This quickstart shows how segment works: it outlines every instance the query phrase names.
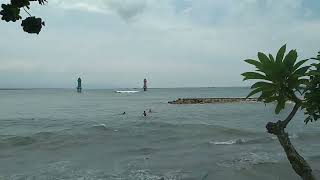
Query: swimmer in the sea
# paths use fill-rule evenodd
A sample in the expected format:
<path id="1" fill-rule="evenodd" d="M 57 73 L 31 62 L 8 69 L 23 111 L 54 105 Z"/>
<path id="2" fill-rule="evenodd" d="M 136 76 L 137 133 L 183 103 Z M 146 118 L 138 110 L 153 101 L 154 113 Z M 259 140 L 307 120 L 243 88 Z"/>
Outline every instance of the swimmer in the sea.
<path id="1" fill-rule="evenodd" d="M 143 114 L 145 117 L 147 116 L 146 111 L 144 111 Z"/>

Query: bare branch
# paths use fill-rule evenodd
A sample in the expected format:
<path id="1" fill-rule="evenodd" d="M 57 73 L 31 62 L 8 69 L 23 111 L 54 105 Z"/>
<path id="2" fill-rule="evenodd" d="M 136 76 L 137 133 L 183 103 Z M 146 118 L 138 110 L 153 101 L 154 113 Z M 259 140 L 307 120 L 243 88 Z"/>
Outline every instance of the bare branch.
<path id="1" fill-rule="evenodd" d="M 24 11 L 31 17 L 31 14 L 24 8 L 26 7 L 23 7 Z"/>
<path id="2" fill-rule="evenodd" d="M 282 120 L 282 124 L 283 128 L 286 128 L 288 124 L 292 119 L 295 115 L 297 111 L 298 111 L 301 106 L 301 105 L 300 103 L 296 103 L 290 114 L 288 116 L 283 122 Z"/>

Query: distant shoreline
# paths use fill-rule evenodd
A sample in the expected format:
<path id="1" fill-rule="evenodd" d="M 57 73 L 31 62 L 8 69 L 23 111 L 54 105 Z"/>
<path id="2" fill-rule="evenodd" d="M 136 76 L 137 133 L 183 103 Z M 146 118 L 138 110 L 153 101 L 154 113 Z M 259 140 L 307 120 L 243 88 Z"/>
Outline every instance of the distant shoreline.
<path id="1" fill-rule="evenodd" d="M 0 88 L 0 92 L 2 90 L 33 90 L 30 88 L 31 89 L 26 88 Z"/>

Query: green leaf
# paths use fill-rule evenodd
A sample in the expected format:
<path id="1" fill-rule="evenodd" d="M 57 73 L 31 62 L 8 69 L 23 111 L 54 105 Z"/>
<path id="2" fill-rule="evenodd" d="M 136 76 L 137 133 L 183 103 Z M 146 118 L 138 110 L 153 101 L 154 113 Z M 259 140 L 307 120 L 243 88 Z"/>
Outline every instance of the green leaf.
<path id="1" fill-rule="evenodd" d="M 272 96 L 270 97 L 266 97 L 264 98 L 264 102 L 267 103 L 273 102 L 277 100 L 277 97 L 276 96 Z"/>
<path id="2" fill-rule="evenodd" d="M 265 65 L 271 62 L 269 59 L 264 53 L 258 52 L 258 57 L 260 61 L 263 65 Z"/>
<path id="3" fill-rule="evenodd" d="M 302 67 L 298 69 L 293 73 L 296 74 L 300 76 L 304 76 L 307 74 L 305 74 L 308 70 L 310 67 L 311 66 L 306 66 Z"/>
<path id="4" fill-rule="evenodd" d="M 272 54 L 269 54 L 269 59 L 272 61 L 270 62 L 275 62 L 275 60 Z"/>
<path id="5" fill-rule="evenodd" d="M 285 102 L 284 97 L 278 97 L 278 101 L 275 111 L 276 114 L 279 114 L 281 110 L 283 110 L 285 107 Z"/>
<path id="6" fill-rule="evenodd" d="M 293 68 L 298 56 L 297 53 L 297 51 L 295 50 L 291 50 L 285 57 L 283 63 L 284 61 L 284 63 L 291 72 L 294 68 Z"/>
<path id="7" fill-rule="evenodd" d="M 311 116 L 309 116 L 304 120 L 305 124 L 308 124 L 310 120 L 312 123 L 312 119 Z"/>
<path id="8" fill-rule="evenodd" d="M 249 94 L 246 98 L 246 99 L 262 91 L 264 89 L 262 88 L 258 88 L 256 89 L 255 89 L 249 93 Z"/>
<path id="9" fill-rule="evenodd" d="M 248 59 L 244 60 L 244 61 L 255 66 L 256 68 L 261 69 L 262 68 L 262 64 L 258 61 L 251 59 Z"/>
<path id="10" fill-rule="evenodd" d="M 320 76 L 320 72 L 315 71 L 311 71 L 309 72 L 305 75 L 312 76 Z"/>
<path id="11" fill-rule="evenodd" d="M 255 72 L 246 72 L 241 75 L 245 77 L 244 78 L 243 80 L 256 79 L 262 79 L 267 80 L 269 79 L 265 76 L 259 73 Z"/>
<path id="12" fill-rule="evenodd" d="M 259 81 L 261 82 L 257 82 L 251 86 L 251 89 L 260 88 L 260 87 L 269 88 L 274 88 L 274 84 L 267 82 Z"/>
<path id="13" fill-rule="evenodd" d="M 275 88 L 264 88 L 263 86 L 263 91 L 261 93 L 260 98 L 259 96 L 258 101 L 262 101 L 263 100 L 264 102 L 268 99 L 273 96 L 275 92 L 274 89 Z"/>
<path id="14" fill-rule="evenodd" d="M 276 61 L 277 63 L 281 63 L 283 59 L 286 49 L 286 44 L 282 46 L 279 50 L 276 57 Z"/>
<path id="15" fill-rule="evenodd" d="M 299 79 L 298 82 L 299 84 L 308 85 L 309 84 L 309 80 L 307 79 Z"/>
<path id="16" fill-rule="evenodd" d="M 310 59 L 304 59 L 306 60 L 302 60 L 298 62 L 294 65 L 293 70 L 294 71 L 300 67 L 302 65 Z"/>

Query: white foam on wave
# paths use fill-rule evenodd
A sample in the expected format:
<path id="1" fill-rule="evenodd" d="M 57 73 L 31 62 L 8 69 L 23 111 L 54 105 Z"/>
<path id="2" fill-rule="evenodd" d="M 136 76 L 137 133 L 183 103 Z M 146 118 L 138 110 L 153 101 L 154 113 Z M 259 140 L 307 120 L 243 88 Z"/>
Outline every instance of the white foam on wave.
<path id="1" fill-rule="evenodd" d="M 277 163 L 283 158 L 282 156 L 284 155 L 280 154 L 276 154 L 265 152 L 258 152 L 252 153 L 254 152 L 250 152 L 246 153 L 243 153 L 239 154 L 234 157 L 234 156 L 227 160 L 225 160 L 222 162 L 216 163 L 220 166 L 225 167 L 233 167 L 241 169 L 247 168 L 253 165 L 266 164 L 272 163 L 272 164 Z"/>
<path id="2" fill-rule="evenodd" d="M 291 134 L 293 135 L 289 135 L 289 138 L 294 139 L 298 138 L 300 137 L 296 134 Z"/>
<path id="3" fill-rule="evenodd" d="M 96 126 L 100 126 L 107 127 L 106 124 L 101 124 L 97 125 L 93 125 Z"/>
<path id="4" fill-rule="evenodd" d="M 245 153 L 240 155 L 239 157 L 234 160 L 234 163 L 243 164 L 254 164 L 252 165 L 267 163 L 275 163 L 279 162 L 280 158 L 281 158 L 279 155 L 266 152 L 258 152 L 254 153 L 252 152 L 248 152 L 250 153 Z"/>
<path id="5" fill-rule="evenodd" d="M 107 128 L 106 124 L 100 124 L 96 125 L 93 125 L 93 127 L 98 127 L 99 129 L 99 127 L 107 129 L 105 128 Z"/>
<path id="6" fill-rule="evenodd" d="M 222 141 L 211 141 L 210 144 L 221 145 L 229 145 L 238 144 L 242 144 L 246 142 L 244 139 L 235 139 L 237 140 Z"/>
<path id="7" fill-rule="evenodd" d="M 296 134 L 291 134 L 293 135 L 289 135 L 290 140 L 291 139 L 296 139 L 300 137 Z M 278 139 L 277 136 L 272 136 L 271 139 L 276 140 Z"/>

